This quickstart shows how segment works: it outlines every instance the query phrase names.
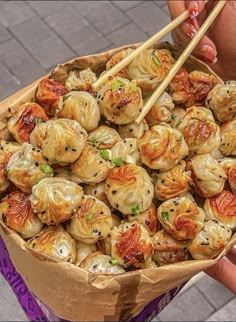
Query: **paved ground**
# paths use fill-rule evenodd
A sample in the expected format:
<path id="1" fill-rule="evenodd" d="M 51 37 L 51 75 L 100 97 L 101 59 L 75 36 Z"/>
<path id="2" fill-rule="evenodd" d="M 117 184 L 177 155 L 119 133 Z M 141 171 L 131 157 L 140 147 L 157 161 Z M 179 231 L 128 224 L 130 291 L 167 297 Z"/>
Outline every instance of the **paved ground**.
<path id="1" fill-rule="evenodd" d="M 0 99 L 4 98 L 40 77 L 59 63 L 80 55 L 97 53 L 118 46 L 145 40 L 169 21 L 168 11 L 166 1 L 0 1 Z M 174 301 L 168 305 L 154 321 L 236 321 L 236 300 L 233 294 L 228 291 L 221 285 L 205 275 L 201 274 L 191 281 Z M 0 275 L 0 321 L 18 321 L 27 320 L 8 286 Z"/>

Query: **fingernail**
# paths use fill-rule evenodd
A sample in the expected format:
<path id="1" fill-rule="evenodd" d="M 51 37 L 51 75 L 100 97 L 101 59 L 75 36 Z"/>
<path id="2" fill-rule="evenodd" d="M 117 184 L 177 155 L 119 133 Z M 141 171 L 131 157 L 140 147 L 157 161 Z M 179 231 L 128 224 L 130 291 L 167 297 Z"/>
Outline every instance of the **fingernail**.
<path id="1" fill-rule="evenodd" d="M 197 31 L 193 25 L 187 22 L 185 22 L 182 24 L 182 28 L 183 32 L 191 38 L 197 33 Z"/>
<path id="2" fill-rule="evenodd" d="M 191 18 L 194 18 L 198 16 L 199 14 L 199 6 L 197 1 L 191 1 L 188 8 L 190 15 Z"/>
<path id="3" fill-rule="evenodd" d="M 201 48 L 200 53 L 204 58 L 206 60 L 210 63 L 214 64 L 215 62 L 216 64 L 217 58 L 217 54 L 216 50 L 208 45 L 205 45 Z"/>

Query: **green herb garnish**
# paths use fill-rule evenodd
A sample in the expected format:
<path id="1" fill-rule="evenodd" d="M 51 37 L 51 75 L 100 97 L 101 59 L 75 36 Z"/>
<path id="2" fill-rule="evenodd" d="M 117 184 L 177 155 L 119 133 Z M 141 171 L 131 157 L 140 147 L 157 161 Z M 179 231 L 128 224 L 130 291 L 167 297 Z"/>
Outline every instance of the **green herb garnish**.
<path id="1" fill-rule="evenodd" d="M 114 165 L 118 167 L 124 164 L 123 159 L 120 157 L 116 158 L 111 160 L 113 161 L 111 161 Z"/>
<path id="2" fill-rule="evenodd" d="M 39 167 L 41 171 L 45 172 L 47 174 L 53 174 L 53 169 L 48 165 L 42 165 Z"/>
<path id="3" fill-rule="evenodd" d="M 169 215 L 168 212 L 161 212 L 161 216 L 164 221 L 165 221 L 169 219 Z"/>
<path id="4" fill-rule="evenodd" d="M 42 122 L 42 119 L 38 118 L 36 118 L 35 117 L 34 122 L 36 125 Z"/>
<path id="5" fill-rule="evenodd" d="M 175 121 L 177 116 L 178 115 L 172 114 L 171 117 L 172 120 Z"/>
<path id="6" fill-rule="evenodd" d="M 44 178 L 39 178 L 36 180 L 36 184 L 37 184 Z"/>
<path id="7" fill-rule="evenodd" d="M 137 89 L 137 82 L 133 80 L 131 82 L 131 89 L 132 91 L 136 91 Z"/>
<path id="8" fill-rule="evenodd" d="M 138 204 L 135 204 L 131 205 L 131 208 L 132 214 L 136 215 L 140 214 L 140 208 Z"/>
<path id="9" fill-rule="evenodd" d="M 159 67 L 161 64 L 160 58 L 154 53 L 152 53 L 152 60 L 155 65 Z"/>
<path id="10" fill-rule="evenodd" d="M 94 218 L 95 214 L 94 212 L 90 212 L 87 217 L 87 220 L 90 221 Z"/>
<path id="11" fill-rule="evenodd" d="M 68 96 L 63 96 L 63 102 L 64 102 L 72 95 L 66 95 Z"/>
<path id="12" fill-rule="evenodd" d="M 113 258 L 111 259 L 110 259 L 109 263 L 113 265 L 117 265 L 119 263 L 118 259 Z"/>
<path id="13" fill-rule="evenodd" d="M 158 146 L 154 146 L 153 149 L 155 151 L 159 150 L 158 149 Z"/>
<path id="14" fill-rule="evenodd" d="M 109 158 L 109 151 L 105 149 L 101 149 L 103 150 L 100 150 L 100 155 L 104 160 L 108 160 Z"/>
<path id="15" fill-rule="evenodd" d="M 180 136 L 178 140 L 181 144 L 183 140 L 183 135 L 180 135 Z"/>
<path id="16" fill-rule="evenodd" d="M 7 176 L 8 174 L 10 170 L 11 169 L 6 168 L 5 167 L 4 172 Z"/>

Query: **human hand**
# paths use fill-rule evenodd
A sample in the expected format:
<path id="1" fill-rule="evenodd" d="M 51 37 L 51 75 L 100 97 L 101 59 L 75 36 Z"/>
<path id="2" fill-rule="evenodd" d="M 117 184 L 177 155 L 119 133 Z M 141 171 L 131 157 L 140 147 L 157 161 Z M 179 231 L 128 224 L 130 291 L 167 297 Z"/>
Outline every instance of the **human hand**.
<path id="1" fill-rule="evenodd" d="M 236 12 L 236 1 L 228 1 L 218 16 L 213 24 L 192 53 L 207 63 L 214 64 L 210 66 L 215 72 L 225 80 L 236 79 L 236 30 L 235 26 Z M 186 21 L 173 31 L 172 36 L 174 43 L 181 48 L 185 48 L 205 20 L 216 4 L 216 1 L 210 0 L 206 5 L 204 0 L 192 1 L 183 1 L 169 0 L 168 3 L 169 9 L 172 19 L 176 18 L 178 16 L 184 11 L 188 9 L 192 17 Z"/>
<path id="2" fill-rule="evenodd" d="M 236 293 L 236 248 L 234 248 L 225 256 L 230 260 L 222 259 L 218 262 L 212 267 L 205 271 L 207 274 L 224 285 L 226 287 L 231 290 L 235 295 Z"/>

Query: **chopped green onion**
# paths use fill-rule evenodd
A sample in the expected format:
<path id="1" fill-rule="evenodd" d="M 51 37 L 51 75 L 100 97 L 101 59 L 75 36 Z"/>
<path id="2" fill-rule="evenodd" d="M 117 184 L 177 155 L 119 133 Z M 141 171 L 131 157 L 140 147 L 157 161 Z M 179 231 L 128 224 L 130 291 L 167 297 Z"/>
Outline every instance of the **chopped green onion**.
<path id="1" fill-rule="evenodd" d="M 181 144 L 183 140 L 183 135 L 180 135 L 180 136 L 178 140 Z"/>
<path id="2" fill-rule="evenodd" d="M 165 221 L 169 219 L 169 216 L 168 212 L 161 212 L 161 216 L 164 221 L 165 219 Z"/>
<path id="3" fill-rule="evenodd" d="M 40 170 L 48 174 L 52 174 L 53 173 L 53 169 L 48 165 L 42 165 L 38 168 L 40 168 Z"/>
<path id="4" fill-rule="evenodd" d="M 100 155 L 104 160 L 108 160 L 109 158 L 109 151 L 107 149 L 104 149 L 100 150 Z"/>
<path id="5" fill-rule="evenodd" d="M 63 102 L 64 102 L 72 95 L 66 95 L 68 96 L 63 96 Z"/>
<path id="6" fill-rule="evenodd" d="M 120 80 L 118 80 L 118 82 L 121 86 L 125 86 L 126 84 L 126 83 Z"/>
<path id="7" fill-rule="evenodd" d="M 132 91 L 136 91 L 137 89 L 137 82 L 133 80 L 131 82 L 131 89 Z"/>
<path id="8" fill-rule="evenodd" d="M 120 157 L 116 158 L 111 160 L 113 161 L 111 161 L 114 165 L 118 167 L 124 164 L 123 159 Z"/>
<path id="9" fill-rule="evenodd" d="M 172 114 L 171 117 L 172 120 L 175 121 L 177 116 L 178 115 Z"/>
<path id="10" fill-rule="evenodd" d="M 91 138 L 92 143 L 96 143 L 97 140 L 96 137 L 92 137 L 92 140 Z"/>
<path id="11" fill-rule="evenodd" d="M 113 265 L 117 265 L 119 263 L 118 259 L 112 258 L 111 258 L 109 262 L 109 263 Z"/>
<path id="12" fill-rule="evenodd" d="M 44 178 L 39 178 L 36 180 L 36 184 L 37 184 Z"/>
<path id="13" fill-rule="evenodd" d="M 4 172 L 7 176 L 8 174 L 10 170 L 11 169 L 6 168 L 5 167 Z"/>
<path id="14" fill-rule="evenodd" d="M 36 125 L 42 122 L 42 119 L 38 118 L 36 118 L 35 117 L 34 122 Z"/>
<path id="15" fill-rule="evenodd" d="M 160 58 L 154 53 L 152 53 L 152 60 L 155 65 L 159 67 L 161 64 Z"/>
<path id="16" fill-rule="evenodd" d="M 158 149 L 158 146 L 154 146 L 153 149 L 155 151 L 159 150 Z"/>
<path id="17" fill-rule="evenodd" d="M 94 218 L 95 214 L 94 212 L 90 212 L 87 217 L 87 220 L 90 221 Z"/>
<path id="18" fill-rule="evenodd" d="M 131 207 L 132 214 L 136 215 L 140 214 L 140 208 L 138 204 L 133 204 Z"/>
<path id="19" fill-rule="evenodd" d="M 113 89 L 117 89 L 119 86 L 119 84 L 117 80 L 113 80 L 111 83 L 111 88 Z"/>

